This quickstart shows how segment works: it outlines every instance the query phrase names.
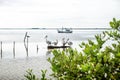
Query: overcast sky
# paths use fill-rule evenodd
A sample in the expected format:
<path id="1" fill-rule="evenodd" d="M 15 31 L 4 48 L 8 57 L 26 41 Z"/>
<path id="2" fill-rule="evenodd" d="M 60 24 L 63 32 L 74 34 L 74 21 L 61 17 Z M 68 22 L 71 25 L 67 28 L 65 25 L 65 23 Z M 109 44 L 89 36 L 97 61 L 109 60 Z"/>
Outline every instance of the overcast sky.
<path id="1" fill-rule="evenodd" d="M 120 0 L 0 0 L 0 28 L 18 28 L 39 27 L 37 28 L 44 27 L 80 27 L 100 27 L 109 27 L 109 21 L 112 20 L 113 17 L 115 17 L 118 19 L 120 19 Z"/>

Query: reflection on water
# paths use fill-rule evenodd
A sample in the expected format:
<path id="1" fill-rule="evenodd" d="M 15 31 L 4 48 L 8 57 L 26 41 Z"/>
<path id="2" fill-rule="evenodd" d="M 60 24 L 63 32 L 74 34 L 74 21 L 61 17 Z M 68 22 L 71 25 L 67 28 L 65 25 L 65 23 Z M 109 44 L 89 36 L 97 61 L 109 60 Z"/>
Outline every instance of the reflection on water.
<path id="1" fill-rule="evenodd" d="M 24 42 L 23 41 L 25 33 L 28 32 L 29 35 L 30 35 L 29 42 L 28 41 L 29 55 L 28 55 L 29 57 L 36 57 L 36 56 L 40 56 L 41 58 L 42 56 L 50 56 L 51 55 L 50 53 L 52 52 L 48 50 L 47 50 L 47 45 L 44 37 L 45 37 L 45 35 L 48 35 L 48 40 L 50 40 L 50 41 L 55 41 L 56 39 L 58 39 L 58 45 L 63 45 L 61 44 L 62 43 L 62 38 L 64 38 L 67 39 L 68 38 L 70 39 L 70 41 L 72 41 L 73 42 L 72 48 L 75 48 L 79 50 L 80 48 L 79 48 L 79 45 L 82 41 L 87 41 L 88 39 L 91 39 L 94 40 L 95 38 L 94 37 L 95 34 L 98 34 L 101 33 L 102 31 L 99 31 L 99 30 L 75 30 L 75 31 L 73 31 L 73 33 L 70 33 L 70 34 L 65 34 L 63 33 L 61 34 L 61 33 L 57 33 L 57 31 L 56 30 L 29 30 L 27 31 L 27 30 L 13 30 L 13 31 L 11 30 L 9 31 L 9 30 L 4 30 L 3 32 L 2 30 L 0 31 L 0 40 L 2 42 L 2 48 L 1 48 L 1 45 L 0 45 L 0 49 L 2 49 L 2 58 L 13 58 L 13 43 L 15 41 L 15 58 L 25 58 L 27 54 L 26 54 L 26 50 L 25 51 Z"/>

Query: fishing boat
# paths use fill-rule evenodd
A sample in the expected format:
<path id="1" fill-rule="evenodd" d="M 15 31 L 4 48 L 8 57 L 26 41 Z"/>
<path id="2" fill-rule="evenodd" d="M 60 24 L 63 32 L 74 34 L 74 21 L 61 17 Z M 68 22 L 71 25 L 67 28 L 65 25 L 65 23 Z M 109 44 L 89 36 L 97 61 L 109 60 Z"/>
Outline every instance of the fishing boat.
<path id="1" fill-rule="evenodd" d="M 72 31 L 73 33 L 72 28 L 59 28 L 61 29 L 57 29 L 58 33 L 72 33 Z"/>

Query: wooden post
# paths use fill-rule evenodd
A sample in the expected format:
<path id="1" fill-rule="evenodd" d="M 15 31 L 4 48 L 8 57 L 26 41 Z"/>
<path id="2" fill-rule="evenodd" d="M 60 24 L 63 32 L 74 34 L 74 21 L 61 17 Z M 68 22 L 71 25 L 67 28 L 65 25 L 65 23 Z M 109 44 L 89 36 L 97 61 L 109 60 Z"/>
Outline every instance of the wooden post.
<path id="1" fill-rule="evenodd" d="M 28 36 L 27 31 L 24 38 L 24 46 L 25 46 L 26 52 L 28 58 L 28 39 L 30 36 Z M 27 39 L 27 41 L 26 40 Z M 27 42 L 27 43 L 26 43 Z"/>
<path id="2" fill-rule="evenodd" d="M 1 60 L 2 58 L 2 40 L 1 42 Z"/>
<path id="3" fill-rule="evenodd" d="M 28 39 L 29 37 L 27 35 L 27 58 L 28 56 Z"/>
<path id="4" fill-rule="evenodd" d="M 37 53 L 38 55 L 39 46 L 37 44 L 36 48 L 37 46 Z"/>
<path id="5" fill-rule="evenodd" d="M 15 40 L 13 43 L 13 58 L 15 58 Z"/>

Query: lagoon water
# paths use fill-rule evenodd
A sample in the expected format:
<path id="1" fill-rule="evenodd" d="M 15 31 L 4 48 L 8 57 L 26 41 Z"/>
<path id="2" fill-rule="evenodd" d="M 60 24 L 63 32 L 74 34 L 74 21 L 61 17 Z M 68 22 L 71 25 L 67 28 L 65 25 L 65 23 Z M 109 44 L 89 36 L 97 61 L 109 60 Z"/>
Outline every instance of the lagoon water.
<path id="1" fill-rule="evenodd" d="M 41 30 L 26 30 L 28 29 L 21 30 L 17 29 L 19 30 L 0 30 L 0 41 L 2 41 L 2 59 L 0 59 L 0 80 L 25 80 L 25 79 L 24 75 L 26 74 L 26 70 L 29 69 L 33 69 L 36 75 L 41 76 L 40 70 L 47 70 L 46 78 L 54 78 L 50 76 L 49 76 L 52 72 L 51 68 L 51 64 L 47 61 L 48 57 L 52 57 L 53 55 L 48 51 L 46 41 L 44 37 L 47 35 L 48 35 L 48 40 L 52 41 L 52 42 L 56 40 L 57 39 L 59 40 L 59 44 L 57 45 L 62 45 L 61 42 L 62 38 L 66 38 L 65 39 L 69 38 L 73 43 L 72 48 L 76 48 L 79 52 L 81 49 L 79 46 L 79 45 L 82 41 L 86 41 L 85 42 L 89 39 L 95 40 L 94 35 L 99 34 L 103 31 L 106 31 L 104 30 L 96 29 L 92 30 L 90 29 L 82 30 L 77 29 L 72 31 L 74 32 L 72 33 L 57 33 L 57 30 L 47 30 L 49 29 Z M 30 57 L 27 57 L 25 49 L 23 40 L 26 32 L 28 32 L 28 34 L 30 37 L 28 42 L 29 51 L 28 56 Z M 15 40 L 15 58 L 14 60 L 13 53 L 13 43 Z M 1 55 L 1 43 L 0 45 L 0 57 Z M 37 53 L 37 45 L 39 49 Z"/>
<path id="2" fill-rule="evenodd" d="M 73 30 L 73 33 L 58 33 L 57 30 L 46 30 L 48 29 L 40 30 L 30 30 L 24 29 L 26 30 L 21 30 L 17 29 L 19 30 L 0 30 L 0 40 L 2 43 L 2 58 L 4 59 L 13 58 L 13 43 L 15 40 L 15 58 L 26 58 L 26 51 L 24 45 L 24 41 L 23 43 L 24 39 L 25 33 L 28 32 L 28 34 L 30 37 L 28 42 L 29 56 L 30 57 L 43 57 L 50 56 L 50 54 L 48 52 L 47 46 L 45 38 L 46 35 L 48 35 L 48 40 L 53 42 L 57 39 L 59 40 L 58 45 L 63 45 L 61 44 L 62 42 L 62 38 L 66 38 L 65 39 L 69 38 L 73 43 L 72 48 L 77 48 L 75 49 L 80 50 L 79 45 L 82 41 L 87 41 L 89 39 L 95 40 L 94 35 L 102 33 L 102 31 L 106 31 L 104 30 L 95 29 L 93 30 Z M 0 52 L 1 50 L 1 43 L 0 45 Z M 38 53 L 37 50 L 37 45 L 39 49 L 38 48 Z"/>

